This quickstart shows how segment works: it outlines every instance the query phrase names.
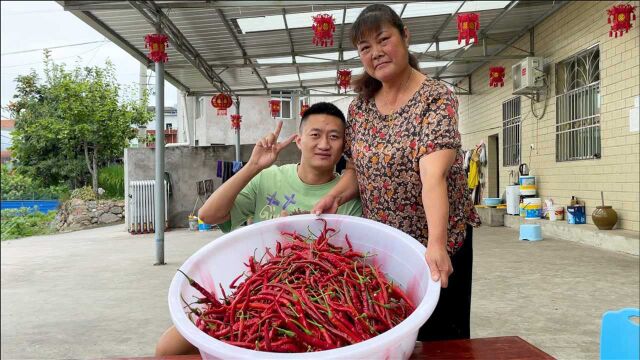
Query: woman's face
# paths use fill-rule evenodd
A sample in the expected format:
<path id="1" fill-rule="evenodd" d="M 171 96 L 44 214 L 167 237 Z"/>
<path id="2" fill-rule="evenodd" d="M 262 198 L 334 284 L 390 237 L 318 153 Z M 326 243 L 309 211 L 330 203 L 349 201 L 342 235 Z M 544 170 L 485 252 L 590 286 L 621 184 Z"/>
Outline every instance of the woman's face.
<path id="1" fill-rule="evenodd" d="M 361 39 L 357 45 L 358 52 L 365 71 L 371 76 L 384 83 L 395 79 L 409 66 L 408 61 L 408 46 L 409 38 L 408 29 L 404 29 L 405 34 L 404 38 L 397 29 L 389 24 L 385 24 L 377 33 L 373 32 Z"/>

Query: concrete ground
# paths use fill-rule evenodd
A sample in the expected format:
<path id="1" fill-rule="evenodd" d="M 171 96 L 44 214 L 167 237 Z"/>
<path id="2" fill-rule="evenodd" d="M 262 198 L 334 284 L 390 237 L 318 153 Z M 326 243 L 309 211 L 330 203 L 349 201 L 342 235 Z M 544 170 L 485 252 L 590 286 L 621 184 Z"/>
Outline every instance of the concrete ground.
<path id="1" fill-rule="evenodd" d="M 87 359 L 153 355 L 156 340 L 171 323 L 166 297 L 170 280 L 181 263 L 199 248 L 219 236 L 219 232 L 197 233 L 180 230 L 167 231 L 165 242 L 165 266 L 154 266 L 155 250 L 153 235 L 132 236 L 124 231 L 124 225 L 1 242 L 1 359 Z M 476 230 L 474 238 L 474 270 L 472 308 L 472 337 L 518 335 L 555 357 L 563 359 L 593 359 L 598 357 L 600 321 L 604 311 L 625 307 L 639 307 L 639 258 L 562 240 L 548 239 L 538 242 L 517 241 L 517 232 L 505 227 L 495 228 L 484 227 Z"/>

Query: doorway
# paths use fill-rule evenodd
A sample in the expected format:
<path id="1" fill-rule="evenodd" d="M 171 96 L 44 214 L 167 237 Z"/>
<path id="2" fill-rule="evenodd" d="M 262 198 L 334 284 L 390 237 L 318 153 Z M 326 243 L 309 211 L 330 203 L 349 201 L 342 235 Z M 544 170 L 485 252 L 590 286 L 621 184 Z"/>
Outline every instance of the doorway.
<path id="1" fill-rule="evenodd" d="M 489 136 L 487 146 L 487 170 L 488 176 L 487 180 L 488 194 L 489 197 L 495 197 L 493 198 L 501 197 L 500 191 L 499 172 L 500 167 L 499 158 L 499 137 L 498 133 L 493 135 Z"/>

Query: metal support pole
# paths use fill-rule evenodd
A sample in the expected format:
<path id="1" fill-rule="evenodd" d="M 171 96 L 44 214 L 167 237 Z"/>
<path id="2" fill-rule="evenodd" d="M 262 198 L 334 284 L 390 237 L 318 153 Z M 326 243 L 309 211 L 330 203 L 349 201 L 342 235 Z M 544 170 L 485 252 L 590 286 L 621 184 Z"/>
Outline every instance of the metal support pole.
<path id="1" fill-rule="evenodd" d="M 156 104 L 155 108 L 156 118 L 155 160 L 156 165 L 155 170 L 155 194 L 154 198 L 155 206 L 155 227 L 156 263 L 153 265 L 164 265 L 164 241 L 165 219 L 165 212 L 164 165 L 165 142 L 164 131 L 164 64 L 161 60 L 155 63 L 155 73 L 156 77 L 155 86 L 155 92 Z"/>
<path id="2" fill-rule="evenodd" d="M 241 161 L 240 146 L 240 128 L 239 128 L 235 130 L 236 134 L 235 151 L 235 160 L 237 161 Z M 238 97 L 237 96 L 235 103 L 236 110 L 236 114 L 240 114 L 240 101 Z"/>
<path id="3" fill-rule="evenodd" d="M 536 55 L 535 54 L 535 39 L 534 34 L 535 28 L 531 28 L 529 31 L 530 39 L 530 44 L 529 54 L 532 56 Z"/>

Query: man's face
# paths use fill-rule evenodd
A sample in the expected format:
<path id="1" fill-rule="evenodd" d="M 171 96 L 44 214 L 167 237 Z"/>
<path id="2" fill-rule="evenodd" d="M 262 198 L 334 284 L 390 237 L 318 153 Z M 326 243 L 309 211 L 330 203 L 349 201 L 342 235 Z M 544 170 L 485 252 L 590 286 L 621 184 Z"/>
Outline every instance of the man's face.
<path id="1" fill-rule="evenodd" d="M 344 145 L 344 134 L 345 128 L 340 118 L 331 115 L 323 114 L 314 114 L 309 116 L 303 124 L 299 135 L 296 139 L 296 143 L 301 152 L 301 162 L 314 169 L 321 171 L 333 171 L 342 154 Z"/>

